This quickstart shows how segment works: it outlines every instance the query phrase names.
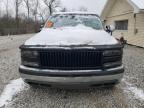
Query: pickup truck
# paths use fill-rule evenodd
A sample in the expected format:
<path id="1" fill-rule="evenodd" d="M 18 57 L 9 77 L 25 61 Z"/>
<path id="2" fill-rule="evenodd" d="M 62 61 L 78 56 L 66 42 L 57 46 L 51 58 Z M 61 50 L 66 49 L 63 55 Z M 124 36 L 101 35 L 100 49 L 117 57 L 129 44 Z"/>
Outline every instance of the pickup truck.
<path id="1" fill-rule="evenodd" d="M 99 16 L 95 14 L 91 13 L 81 12 L 63 12 L 61 13 L 56 13 L 50 16 L 47 21 L 44 27 L 41 31 L 31 38 L 27 40 L 24 44 L 20 46 L 21 52 L 21 64 L 19 68 L 20 75 L 24 80 L 24 81 L 28 83 L 45 84 L 52 86 L 58 85 L 59 86 L 64 86 L 62 85 L 69 86 L 82 85 L 91 86 L 99 84 L 111 84 L 115 85 L 115 84 L 119 83 L 124 73 L 124 67 L 122 63 L 123 51 L 123 45 L 113 37 L 105 31 L 101 20 Z"/>

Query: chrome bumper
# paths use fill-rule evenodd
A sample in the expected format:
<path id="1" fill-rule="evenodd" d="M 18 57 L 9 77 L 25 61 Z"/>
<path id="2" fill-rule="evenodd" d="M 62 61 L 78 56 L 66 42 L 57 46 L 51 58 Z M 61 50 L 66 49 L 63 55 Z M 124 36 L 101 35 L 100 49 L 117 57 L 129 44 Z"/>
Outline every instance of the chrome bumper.
<path id="1" fill-rule="evenodd" d="M 124 67 L 122 66 L 115 68 L 104 70 L 85 70 L 67 71 L 53 70 L 41 69 L 29 68 L 24 66 L 20 66 L 19 72 L 20 70 L 20 76 L 25 80 L 28 82 L 44 83 L 47 84 L 64 84 L 68 85 L 73 84 L 90 84 L 88 85 L 94 84 L 109 83 L 119 81 L 123 77 Z"/>

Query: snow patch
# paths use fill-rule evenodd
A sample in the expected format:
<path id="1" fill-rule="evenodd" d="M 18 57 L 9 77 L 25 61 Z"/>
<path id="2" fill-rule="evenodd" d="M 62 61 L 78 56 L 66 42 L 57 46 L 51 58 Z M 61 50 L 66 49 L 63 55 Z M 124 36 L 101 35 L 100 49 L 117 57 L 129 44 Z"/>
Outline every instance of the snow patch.
<path id="1" fill-rule="evenodd" d="M 0 107 L 2 107 L 10 103 L 11 100 L 12 102 L 13 97 L 17 95 L 19 93 L 24 90 L 26 90 L 30 87 L 20 78 L 19 79 L 13 80 L 7 85 L 6 86 L 3 92 L 0 97 Z"/>
<path id="2" fill-rule="evenodd" d="M 144 90 L 143 90 L 140 88 L 139 88 L 128 82 L 124 79 L 121 80 L 126 84 L 126 87 L 124 89 L 125 92 L 129 92 L 133 94 L 135 99 L 139 99 L 140 101 L 144 101 Z"/>
<path id="3" fill-rule="evenodd" d="M 135 87 L 129 87 L 128 90 L 132 92 L 136 98 L 137 98 L 144 101 L 144 91 L 142 89 Z"/>

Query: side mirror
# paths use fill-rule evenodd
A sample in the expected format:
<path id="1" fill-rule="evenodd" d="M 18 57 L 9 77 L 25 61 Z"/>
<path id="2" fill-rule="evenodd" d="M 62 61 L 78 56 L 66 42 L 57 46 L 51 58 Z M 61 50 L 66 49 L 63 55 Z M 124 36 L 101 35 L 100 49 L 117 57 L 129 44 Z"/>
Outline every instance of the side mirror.
<path id="1" fill-rule="evenodd" d="M 110 25 L 110 29 L 113 33 L 115 30 L 115 26 L 114 25 Z"/>
<path id="2" fill-rule="evenodd" d="M 105 26 L 105 28 L 106 32 L 110 33 L 112 36 L 112 33 L 115 29 L 116 28 L 112 25 L 109 25 Z"/>

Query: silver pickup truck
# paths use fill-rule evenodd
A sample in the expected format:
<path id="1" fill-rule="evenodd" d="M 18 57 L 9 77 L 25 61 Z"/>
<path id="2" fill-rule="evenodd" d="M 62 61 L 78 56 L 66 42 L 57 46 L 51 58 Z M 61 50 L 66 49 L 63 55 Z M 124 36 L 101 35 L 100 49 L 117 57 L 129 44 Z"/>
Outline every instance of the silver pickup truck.
<path id="1" fill-rule="evenodd" d="M 20 47 L 21 51 L 21 64 L 19 69 L 21 77 L 28 83 L 47 84 L 52 86 L 57 85 L 59 86 L 64 85 L 83 85 L 92 86 L 98 84 L 111 84 L 115 85 L 120 81 L 123 76 L 124 71 L 124 67 L 122 63 L 123 47 L 118 41 L 104 30 L 102 23 L 98 15 L 91 13 L 86 13 L 68 12 L 66 13 L 56 13 L 49 17 L 43 29 L 33 37 L 28 40 Z"/>

